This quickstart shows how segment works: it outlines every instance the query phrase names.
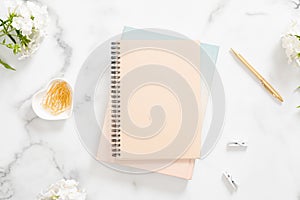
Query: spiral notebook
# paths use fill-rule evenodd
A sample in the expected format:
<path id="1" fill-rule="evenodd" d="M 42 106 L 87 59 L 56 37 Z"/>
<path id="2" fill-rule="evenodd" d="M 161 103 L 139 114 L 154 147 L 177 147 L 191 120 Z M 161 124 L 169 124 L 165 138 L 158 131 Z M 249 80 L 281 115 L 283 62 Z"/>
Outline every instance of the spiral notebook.
<path id="1" fill-rule="evenodd" d="M 112 155 L 116 152 L 114 147 L 120 147 L 122 142 L 121 140 L 111 140 L 113 139 L 118 139 L 112 135 L 111 129 L 112 127 L 111 122 L 115 122 L 109 116 L 112 111 L 111 107 L 113 106 L 109 105 L 107 110 L 105 126 L 103 128 L 103 135 L 102 133 L 98 151 L 97 158 L 100 160 L 125 166 L 152 171 L 155 171 L 159 173 L 177 177 L 185 179 L 191 179 L 192 177 L 195 159 L 177 159 L 173 164 L 166 166 L 162 169 L 156 171 L 154 167 L 163 165 L 165 160 L 155 159 L 147 161 L 130 161 L 118 160 L 113 157 L 118 155 Z M 204 50 L 209 50 L 208 54 L 213 57 L 212 58 L 215 63 L 217 57 L 218 51 L 218 47 L 213 45 L 205 44 L 201 44 Z M 115 62 L 111 63 L 114 65 L 116 64 L 119 65 L 114 67 L 119 70 L 121 66 L 121 61 L 114 60 L 116 58 L 115 55 L 119 55 L 117 50 L 112 57 Z M 118 45 L 112 48 L 115 50 L 119 49 Z M 113 89 L 119 88 L 119 86 L 111 88 Z M 115 103 L 120 101 L 114 101 Z"/>
<path id="2" fill-rule="evenodd" d="M 165 159 L 197 159 L 200 155 L 202 119 L 201 118 L 201 96 L 200 75 L 199 71 L 200 67 L 200 49 L 197 42 L 189 40 L 123 40 L 112 43 L 111 88 L 111 130 L 112 156 L 120 160 L 142 160 Z M 177 53 L 180 48 L 180 54 Z"/>
<path id="3" fill-rule="evenodd" d="M 111 146 L 112 146 L 110 134 L 111 124 L 110 120 L 107 119 L 103 128 L 103 133 L 101 136 L 100 142 L 97 155 L 97 159 L 101 161 L 106 163 L 115 164 L 125 167 L 129 167 L 143 173 L 149 172 L 149 171 L 184 179 L 190 180 L 192 178 L 195 160 L 193 159 L 178 159 L 173 161 L 171 160 L 163 160 L 159 159 L 149 160 L 118 160 L 114 158 L 116 157 L 111 156 Z"/>

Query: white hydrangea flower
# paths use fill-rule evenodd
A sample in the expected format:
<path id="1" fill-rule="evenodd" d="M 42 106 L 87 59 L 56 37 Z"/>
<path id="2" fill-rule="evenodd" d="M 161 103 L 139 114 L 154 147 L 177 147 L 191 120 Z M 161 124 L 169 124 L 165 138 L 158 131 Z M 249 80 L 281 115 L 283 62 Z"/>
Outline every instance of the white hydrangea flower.
<path id="1" fill-rule="evenodd" d="M 291 28 L 286 34 L 282 36 L 282 46 L 285 50 L 286 55 L 288 59 L 288 63 L 290 64 L 294 61 L 296 62 L 299 67 L 300 65 L 300 33 L 299 29 L 300 30 L 296 23 L 294 22 Z"/>
<path id="2" fill-rule="evenodd" d="M 16 29 L 21 30 L 23 35 L 28 36 L 31 34 L 32 34 L 33 25 L 33 21 L 29 18 L 17 17 L 15 17 L 12 23 L 12 27 L 13 25 Z"/>
<path id="3" fill-rule="evenodd" d="M 13 18 L 12 26 L 16 29 L 20 31 L 22 35 L 26 36 L 30 41 L 27 46 L 21 46 L 21 50 L 19 59 L 22 59 L 31 56 L 38 48 L 46 35 L 46 28 L 49 21 L 49 18 L 46 6 L 40 6 L 30 1 L 23 2 L 23 1 L 18 0 L 16 1 L 10 1 L 7 3 L 8 13 L 9 14 L 13 13 L 17 16 Z"/>
<path id="4" fill-rule="evenodd" d="M 49 187 L 48 190 L 42 193 L 38 196 L 38 200 L 84 200 L 86 199 L 86 193 L 84 190 L 80 190 L 78 187 L 78 182 L 77 182 L 74 180 L 67 180 L 63 179 L 54 184 Z"/>
<path id="5" fill-rule="evenodd" d="M 35 28 L 40 30 L 44 30 L 46 27 L 49 20 L 48 21 L 48 16 L 47 7 L 45 6 L 41 6 L 41 7 L 29 1 L 27 1 L 27 6 L 28 8 L 31 12 L 31 16 L 34 16 L 33 23 Z"/>
<path id="6" fill-rule="evenodd" d="M 46 35 L 46 28 L 49 21 L 49 18 L 46 6 L 40 6 L 40 5 L 27 0 L 2 0 L 0 8 L 0 19 L 4 22 L 0 24 L 0 30 L 2 34 L 0 34 L 0 45 L 12 50 L 12 52 L 16 55 L 21 59 L 31 56 L 39 47 L 41 43 Z M 6 61 L 1 60 L 0 65 L 8 69 L 15 70 L 15 69 L 5 62 Z"/>

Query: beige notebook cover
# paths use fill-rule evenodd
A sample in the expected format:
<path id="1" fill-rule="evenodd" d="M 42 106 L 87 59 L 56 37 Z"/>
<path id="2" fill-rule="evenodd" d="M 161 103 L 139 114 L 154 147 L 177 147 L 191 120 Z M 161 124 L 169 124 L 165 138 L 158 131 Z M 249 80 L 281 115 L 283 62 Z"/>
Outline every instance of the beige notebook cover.
<path id="1" fill-rule="evenodd" d="M 112 154 L 111 147 L 111 130 L 110 132 L 111 126 L 110 121 L 107 116 L 105 119 L 105 124 L 103 127 L 102 133 L 97 154 L 97 159 L 103 162 L 115 164 L 144 170 L 154 172 L 179 178 L 188 180 L 192 179 L 193 172 L 195 160 L 191 159 L 179 159 L 171 163 L 169 160 L 150 160 L 136 161 L 118 160 L 110 155 Z M 108 112 L 109 114 L 109 109 Z M 105 115 L 108 116 L 110 115 Z"/>
<path id="2" fill-rule="evenodd" d="M 149 152 L 159 152 L 158 150 L 172 142 L 176 136 L 182 120 L 182 109 L 179 103 L 183 103 L 179 97 L 176 97 L 176 92 L 172 86 L 158 80 L 152 82 L 152 84 L 141 84 L 137 82 L 126 82 L 127 75 L 139 68 L 142 74 L 135 74 L 131 80 L 135 80 L 144 81 L 146 76 L 152 78 L 150 72 L 156 77 L 157 71 L 152 71 L 146 68 L 155 68 L 159 70 L 158 66 L 163 66 L 169 68 L 174 73 L 180 76 L 187 84 L 197 102 L 201 102 L 200 95 L 200 75 L 197 67 L 193 66 L 183 58 L 171 52 L 163 51 L 164 47 L 175 44 L 181 47 L 184 52 L 191 51 L 195 53 L 195 63 L 199 63 L 200 48 L 197 44 L 196 49 L 183 41 L 174 41 L 120 41 L 120 48 L 121 52 L 120 61 L 120 102 L 121 108 L 128 108 L 125 110 L 120 109 L 120 131 L 119 143 L 111 142 L 117 138 L 112 137 L 112 125 L 111 115 L 116 114 L 112 112 L 112 105 L 108 106 L 98 151 L 97 158 L 102 161 L 160 173 L 186 179 L 191 179 L 193 173 L 194 163 L 194 159 L 200 157 L 201 128 L 203 119 L 204 109 L 203 104 L 196 106 L 200 113 L 197 117 L 197 127 L 192 135 L 193 137 L 180 156 L 177 154 L 156 154 L 156 157 L 149 156 Z M 151 117 L 155 117 L 164 122 L 154 134 L 150 128 L 150 136 L 144 137 L 147 133 L 143 135 L 132 135 L 129 130 L 137 131 L 130 127 L 124 127 L 124 121 L 130 120 L 123 116 L 124 112 L 127 112 L 133 122 L 141 128 L 148 128 L 150 124 L 155 122 Z M 175 88 L 184 89 L 177 80 L 169 77 L 169 71 L 162 71 L 163 78 L 175 83 Z M 121 152 L 120 157 L 111 157 L 114 152 L 112 146 L 114 144 L 119 144 Z M 158 106 L 162 107 L 165 114 L 163 117 L 159 115 L 155 116 L 152 109 Z M 135 46 L 140 46 L 142 42 L 144 46 L 149 46 L 149 47 L 128 52 L 128 48 Z M 156 48 L 150 48 L 153 42 L 160 43 L 162 49 Z M 125 96 L 129 93 L 131 98 Z M 135 87 L 132 91 L 133 86 Z"/>
<path id="3" fill-rule="evenodd" d="M 201 103 L 201 83 L 199 70 L 200 60 L 200 50 L 199 46 L 189 40 L 164 40 L 160 41 L 146 40 L 141 41 L 137 40 L 122 40 L 119 44 L 120 57 L 118 60 L 119 65 L 118 75 L 119 84 L 114 86 L 119 87 L 119 105 L 119 109 L 117 113 L 110 113 L 114 115 L 120 114 L 118 119 L 121 122 L 111 125 L 119 131 L 115 134 L 116 138 L 112 138 L 113 145 L 119 145 L 117 159 L 122 160 L 146 160 L 169 159 L 173 160 L 182 159 L 196 159 L 200 157 L 201 133 L 203 114 Z M 179 49 L 183 52 L 179 55 L 166 49 Z"/>

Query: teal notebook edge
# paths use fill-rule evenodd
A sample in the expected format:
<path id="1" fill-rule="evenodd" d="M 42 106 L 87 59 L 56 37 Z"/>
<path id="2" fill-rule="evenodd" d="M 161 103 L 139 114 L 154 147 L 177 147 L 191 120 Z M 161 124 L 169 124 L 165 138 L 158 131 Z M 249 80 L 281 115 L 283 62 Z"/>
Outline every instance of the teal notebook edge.
<path id="1" fill-rule="evenodd" d="M 148 31 L 149 30 L 140 29 L 132 28 L 134 27 L 125 26 L 123 29 L 123 33 L 134 30 L 141 30 L 135 34 L 130 34 L 129 36 L 125 35 L 123 36 L 127 38 L 123 38 L 121 39 L 125 39 L 140 40 L 138 39 L 145 40 L 164 40 L 179 39 L 178 37 L 167 35 L 164 33 L 160 33 Z M 211 44 L 205 43 L 200 43 L 201 48 L 205 51 L 212 61 L 216 64 L 218 56 L 219 50 L 219 46 Z"/>

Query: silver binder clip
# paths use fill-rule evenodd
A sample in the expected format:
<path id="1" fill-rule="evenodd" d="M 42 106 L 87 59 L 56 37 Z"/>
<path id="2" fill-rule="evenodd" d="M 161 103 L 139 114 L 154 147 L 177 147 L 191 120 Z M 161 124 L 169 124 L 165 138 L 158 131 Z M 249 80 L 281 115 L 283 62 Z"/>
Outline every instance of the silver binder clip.
<path id="1" fill-rule="evenodd" d="M 235 180 L 234 181 L 232 177 L 229 173 L 225 171 L 224 170 L 223 175 L 227 181 L 227 182 L 231 188 L 232 190 L 236 191 L 238 187 L 238 186 Z"/>
<path id="2" fill-rule="evenodd" d="M 248 145 L 247 142 L 241 141 L 232 141 L 234 142 L 229 142 L 227 145 L 227 147 L 234 147 L 247 148 Z"/>

